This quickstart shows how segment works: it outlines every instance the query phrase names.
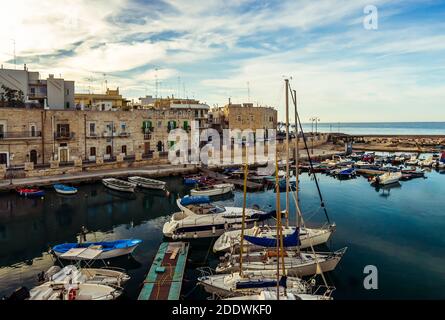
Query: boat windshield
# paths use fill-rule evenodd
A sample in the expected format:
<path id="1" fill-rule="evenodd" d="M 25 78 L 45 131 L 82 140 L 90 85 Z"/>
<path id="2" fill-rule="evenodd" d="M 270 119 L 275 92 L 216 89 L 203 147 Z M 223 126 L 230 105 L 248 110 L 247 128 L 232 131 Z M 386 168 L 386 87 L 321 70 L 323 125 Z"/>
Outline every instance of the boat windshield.
<path id="1" fill-rule="evenodd" d="M 218 206 L 214 206 L 210 211 L 209 209 L 209 213 L 215 214 L 219 214 L 224 212 L 226 211 L 224 207 Z"/>

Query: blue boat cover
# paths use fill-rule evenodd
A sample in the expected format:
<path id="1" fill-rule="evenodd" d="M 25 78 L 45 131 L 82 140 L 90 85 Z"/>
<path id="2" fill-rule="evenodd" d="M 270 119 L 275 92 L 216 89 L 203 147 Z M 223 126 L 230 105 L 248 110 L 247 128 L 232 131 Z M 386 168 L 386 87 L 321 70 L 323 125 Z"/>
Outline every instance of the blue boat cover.
<path id="1" fill-rule="evenodd" d="M 236 289 L 242 289 L 257 288 L 276 287 L 277 283 L 276 281 L 272 280 L 255 280 L 253 281 L 249 281 L 237 282 L 236 285 Z M 278 284 L 282 287 L 287 288 L 287 278 L 286 276 L 282 276 Z"/>
<path id="2" fill-rule="evenodd" d="M 95 242 L 73 243 L 67 243 L 56 245 L 52 249 L 56 252 L 64 253 L 74 248 L 87 248 L 93 246 L 101 246 L 103 251 L 109 251 L 117 249 L 121 249 L 136 246 L 140 244 L 143 240 L 135 239 L 124 239 L 122 240 L 109 241 Z"/>
<path id="3" fill-rule="evenodd" d="M 346 169 L 339 172 L 341 173 L 338 174 L 347 175 L 351 174 L 353 173 L 355 169 L 351 168 Z"/>
<path id="4" fill-rule="evenodd" d="M 186 206 L 192 204 L 201 204 L 210 203 L 210 199 L 209 196 L 187 196 L 183 198 L 180 200 L 181 205 Z"/>
<path id="5" fill-rule="evenodd" d="M 257 237 L 249 236 L 244 236 L 244 239 L 255 245 L 258 245 L 264 247 L 276 247 L 277 245 L 276 238 Z M 283 238 L 283 246 L 286 247 L 292 247 L 300 245 L 299 232 L 299 228 L 296 228 L 294 232 L 290 235 Z"/>

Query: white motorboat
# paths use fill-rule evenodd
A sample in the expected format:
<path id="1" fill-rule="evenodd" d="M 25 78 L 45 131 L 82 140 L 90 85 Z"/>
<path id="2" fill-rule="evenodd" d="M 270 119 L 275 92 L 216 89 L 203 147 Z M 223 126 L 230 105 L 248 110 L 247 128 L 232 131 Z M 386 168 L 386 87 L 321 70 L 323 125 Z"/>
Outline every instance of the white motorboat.
<path id="1" fill-rule="evenodd" d="M 133 176 L 128 178 L 128 179 L 131 183 L 135 184 L 139 187 L 143 188 L 150 189 L 164 190 L 166 187 L 166 182 L 148 178 L 136 176 Z"/>
<path id="2" fill-rule="evenodd" d="M 323 244 L 327 242 L 335 230 L 336 226 L 337 225 L 333 224 L 332 225 L 320 228 L 302 228 L 299 230 L 300 248 L 303 249 Z M 217 239 L 213 247 L 215 253 L 220 252 L 239 251 L 241 235 L 241 230 L 234 230 L 232 231 L 227 231 Z M 276 236 L 277 230 L 276 226 L 263 225 L 265 226 L 255 226 L 244 231 L 244 235 L 260 238 L 273 238 Z M 246 251 L 255 251 L 264 249 L 264 247 L 253 244 L 245 239 L 243 244 Z M 283 236 L 285 237 L 294 233 L 296 228 L 294 227 L 283 227 Z M 297 247 L 287 247 L 287 249 L 294 249 Z"/>
<path id="3" fill-rule="evenodd" d="M 177 200 L 177 204 L 181 211 L 173 214 L 170 220 L 164 224 L 163 231 L 164 236 L 175 239 L 216 237 L 229 230 L 241 229 L 242 216 L 243 208 L 237 207 L 225 207 L 216 205 L 211 203 L 208 197 L 199 196 L 201 197 L 186 197 Z M 275 216 L 275 211 L 267 212 L 255 209 L 247 208 L 245 211 L 246 218 L 245 223 L 250 226 L 255 222 L 265 220 Z"/>
<path id="4" fill-rule="evenodd" d="M 47 282 L 30 290 L 30 295 L 29 300 L 116 300 L 122 293 L 122 289 L 100 284 L 87 283 L 71 284 L 55 284 L 51 282 Z"/>
<path id="5" fill-rule="evenodd" d="M 284 251 L 284 264 L 289 276 L 298 276 L 296 277 L 311 276 L 323 272 L 328 272 L 334 270 L 348 248 L 344 248 L 335 252 L 321 253 L 310 253 L 287 250 Z M 250 270 L 254 271 L 267 270 L 276 270 L 277 266 L 277 257 L 281 262 L 282 257 L 278 257 L 277 251 L 271 250 L 266 250 L 245 254 L 243 254 L 243 270 Z M 221 262 L 216 269 L 216 273 L 227 273 L 239 271 L 239 264 L 240 254 L 227 254 L 221 258 Z"/>
<path id="6" fill-rule="evenodd" d="M 387 172 L 383 174 L 375 177 L 371 180 L 371 184 L 382 185 L 387 185 L 397 183 L 402 177 L 403 176 L 401 172 Z"/>
<path id="7" fill-rule="evenodd" d="M 328 295 L 301 294 L 297 294 L 289 292 L 280 291 L 279 296 L 279 300 L 332 300 L 332 298 Z M 257 301 L 258 300 L 278 300 L 276 289 L 270 289 L 268 290 L 263 290 L 258 294 L 235 297 L 223 299 L 224 300 L 238 300 L 242 301 L 251 300 Z"/>
<path id="8" fill-rule="evenodd" d="M 111 178 L 105 178 L 107 179 L 102 179 L 102 183 L 107 187 L 113 190 L 124 192 L 129 192 L 133 193 L 134 192 L 137 185 L 133 183 L 119 179 Z"/>
<path id="9" fill-rule="evenodd" d="M 217 184 L 198 188 L 190 190 L 190 194 L 193 196 L 216 196 L 226 194 L 231 192 L 235 189 L 234 185 L 229 183 L 224 183 L 226 184 Z"/>
<path id="10" fill-rule="evenodd" d="M 206 292 L 217 295 L 220 297 L 228 297 L 249 294 L 256 294 L 268 288 L 277 288 L 277 273 L 275 269 L 274 271 L 246 272 L 241 276 L 239 272 L 235 272 L 230 274 L 221 274 L 204 276 L 198 278 L 198 284 L 202 286 Z M 296 277 L 282 277 L 278 283 L 281 288 L 286 288 L 287 291 L 297 294 L 310 292 L 311 286 L 306 282 Z"/>
<path id="11" fill-rule="evenodd" d="M 74 265 L 69 265 L 62 268 L 55 266 L 51 267 L 44 275 L 45 280 L 54 284 L 64 284 L 89 283 L 98 284 L 121 287 L 131 278 L 125 272 L 110 269 L 100 268 L 79 268 Z"/>
<path id="12" fill-rule="evenodd" d="M 419 164 L 419 160 L 418 160 L 416 155 L 412 155 L 409 160 L 408 160 L 404 163 L 409 166 L 415 166 Z"/>
<path id="13" fill-rule="evenodd" d="M 429 157 L 423 160 L 419 161 L 419 165 L 423 167 L 432 167 L 435 161 L 434 161 L 432 156 Z"/>

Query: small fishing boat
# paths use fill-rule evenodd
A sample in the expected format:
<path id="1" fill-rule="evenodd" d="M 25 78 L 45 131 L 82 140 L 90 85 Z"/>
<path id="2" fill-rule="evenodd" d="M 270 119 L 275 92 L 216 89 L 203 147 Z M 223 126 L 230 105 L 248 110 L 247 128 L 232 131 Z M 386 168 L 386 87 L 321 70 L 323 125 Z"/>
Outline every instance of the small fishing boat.
<path id="1" fill-rule="evenodd" d="M 355 175 L 356 173 L 355 169 L 353 168 L 344 168 L 339 171 L 338 176 L 340 178 L 349 178 Z"/>
<path id="2" fill-rule="evenodd" d="M 420 160 L 418 160 L 416 155 L 412 155 L 409 160 L 408 160 L 404 163 L 409 166 L 414 166 L 418 165 L 419 161 Z"/>
<path id="3" fill-rule="evenodd" d="M 116 300 L 122 293 L 122 289 L 105 285 L 89 283 L 71 284 L 53 284 L 51 281 L 42 285 L 36 287 L 30 290 L 30 295 L 29 300 Z"/>
<path id="4" fill-rule="evenodd" d="M 383 174 L 375 177 L 371 180 L 371 184 L 382 185 L 387 185 L 397 183 L 402 177 L 402 173 L 400 172 L 387 172 Z"/>
<path id="5" fill-rule="evenodd" d="M 69 186 L 61 184 L 56 184 L 53 186 L 56 192 L 60 194 L 68 195 L 72 195 L 77 193 L 78 191 L 78 189 L 74 187 Z"/>
<path id="6" fill-rule="evenodd" d="M 137 185 L 134 183 L 129 182 L 119 179 L 112 178 L 108 178 L 106 179 L 102 179 L 102 183 L 108 188 L 112 189 L 113 190 L 124 192 L 129 192 L 133 193 L 134 192 Z"/>
<path id="7" fill-rule="evenodd" d="M 44 275 L 44 281 L 51 282 L 54 284 L 83 283 L 91 283 L 122 287 L 131 277 L 122 271 L 104 268 L 79 268 L 74 265 L 69 265 L 62 268 L 58 266 L 52 266 Z"/>
<path id="8" fill-rule="evenodd" d="M 45 195 L 45 191 L 37 188 L 18 188 L 16 189 L 19 194 L 19 195 L 27 197 L 42 197 Z"/>
<path id="9" fill-rule="evenodd" d="M 127 178 L 130 182 L 135 184 L 139 187 L 145 188 L 148 189 L 152 189 L 165 190 L 166 186 L 166 182 L 148 178 L 136 176 L 134 176 Z"/>
<path id="10" fill-rule="evenodd" d="M 216 196 L 226 194 L 231 192 L 235 189 L 234 185 L 229 183 L 224 183 L 226 184 L 218 184 L 201 187 L 196 188 L 191 190 L 190 193 L 193 196 Z"/>
<path id="11" fill-rule="evenodd" d="M 52 249 L 56 256 L 60 257 L 67 260 L 88 260 L 107 259 L 125 255 L 131 254 L 142 241 L 138 239 L 124 239 L 122 240 L 95 242 L 73 243 L 68 243 L 56 245 Z M 92 249 L 89 251 L 96 251 L 91 255 L 86 255 L 87 249 Z M 72 250 L 74 249 L 80 249 L 78 250 Z"/>
<path id="12" fill-rule="evenodd" d="M 431 156 L 423 160 L 421 160 L 419 161 L 419 165 L 423 167 L 432 167 L 434 163 L 433 157 Z"/>

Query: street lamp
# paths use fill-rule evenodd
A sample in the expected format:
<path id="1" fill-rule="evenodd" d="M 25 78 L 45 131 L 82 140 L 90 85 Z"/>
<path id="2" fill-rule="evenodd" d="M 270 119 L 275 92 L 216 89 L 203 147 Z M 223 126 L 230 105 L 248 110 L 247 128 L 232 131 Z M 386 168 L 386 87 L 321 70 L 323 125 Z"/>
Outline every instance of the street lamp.
<path id="1" fill-rule="evenodd" d="M 317 130 L 318 122 L 321 120 L 317 117 L 313 117 L 309 119 L 311 122 L 311 139 L 312 143 L 311 150 L 312 148 L 311 153 L 314 154 L 314 132 L 313 130 L 314 126 L 314 122 L 315 124 L 315 132 L 317 136 Z"/>

